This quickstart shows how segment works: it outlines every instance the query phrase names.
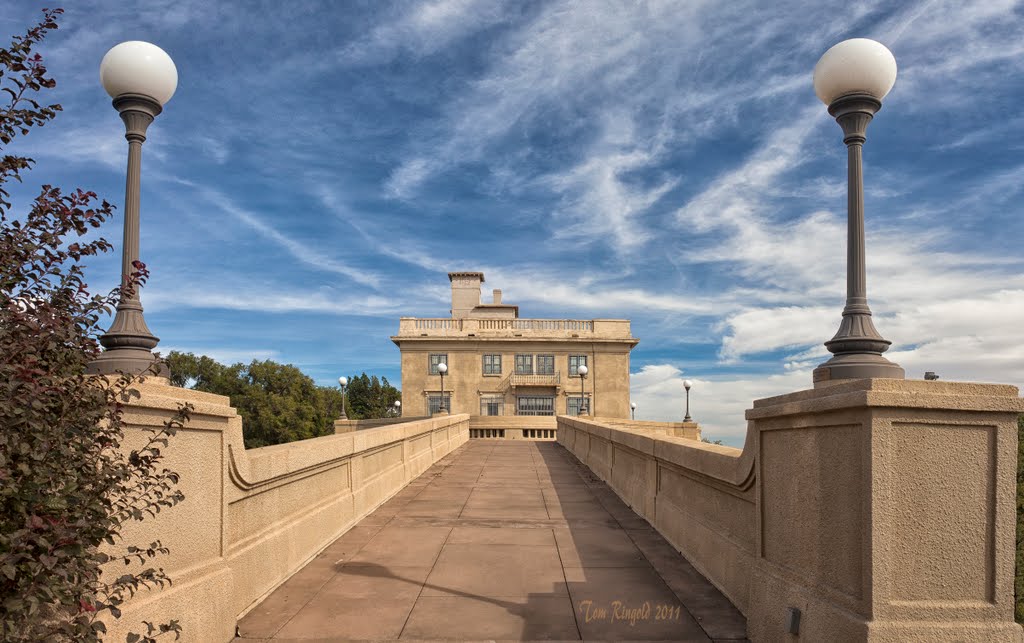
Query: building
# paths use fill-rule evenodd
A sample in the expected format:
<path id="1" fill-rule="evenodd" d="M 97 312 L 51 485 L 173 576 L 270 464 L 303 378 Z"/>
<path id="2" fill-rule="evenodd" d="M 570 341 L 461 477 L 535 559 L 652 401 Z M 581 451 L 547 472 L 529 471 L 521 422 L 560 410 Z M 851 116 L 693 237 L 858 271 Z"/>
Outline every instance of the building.
<path id="1" fill-rule="evenodd" d="M 521 319 L 518 306 L 502 303 L 501 290 L 494 290 L 492 303 L 481 303 L 481 285 L 485 280 L 482 272 L 453 272 L 448 274 L 452 291 L 451 318 L 401 317 L 398 334 L 391 338 L 401 351 L 403 415 L 431 415 L 442 406 L 442 379 L 437 366 L 444 362 L 448 368 L 443 380 L 443 397 L 450 412 L 494 416 L 579 414 L 581 405 L 593 416 L 629 418 L 630 351 L 639 341 L 630 335 L 630 320 L 612 319 L 573 320 L 557 319 Z M 577 368 L 584 364 L 589 371 L 581 383 Z"/>

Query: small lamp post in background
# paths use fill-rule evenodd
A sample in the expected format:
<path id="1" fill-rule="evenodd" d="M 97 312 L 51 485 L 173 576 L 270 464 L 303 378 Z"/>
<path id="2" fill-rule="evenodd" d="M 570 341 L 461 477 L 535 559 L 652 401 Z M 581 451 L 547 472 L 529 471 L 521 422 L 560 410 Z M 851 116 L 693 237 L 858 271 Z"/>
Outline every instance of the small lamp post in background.
<path id="1" fill-rule="evenodd" d="M 396 417 L 401 417 L 401 401 L 399 400 L 395 400 L 394 405 L 395 413 Z"/>
<path id="2" fill-rule="evenodd" d="M 588 367 L 585 365 L 579 365 L 577 369 L 578 376 L 580 377 L 581 383 L 581 397 L 579 406 L 578 415 L 588 415 L 588 410 L 586 402 L 584 384 L 584 380 L 589 371 Z"/>
<path id="3" fill-rule="evenodd" d="M 346 405 L 346 398 L 348 378 L 343 376 L 338 379 L 342 394 L 342 406 L 341 415 L 340 419 L 347 420 Z"/>
<path id="4" fill-rule="evenodd" d="M 692 420 L 689 409 L 689 393 L 692 386 L 692 381 L 688 380 L 684 380 L 683 384 L 685 389 L 686 395 L 686 400 L 685 415 L 683 421 L 686 422 L 691 422 Z"/>
<path id="5" fill-rule="evenodd" d="M 170 57 L 156 45 L 139 41 L 129 41 L 118 44 L 107 52 L 100 65 L 100 80 L 127 128 L 125 136 L 129 144 L 125 202 L 121 272 L 121 286 L 126 286 L 139 258 L 141 151 L 148 127 L 174 93 L 178 79 L 176 67 Z M 150 369 L 157 360 L 152 351 L 160 340 L 149 331 L 144 319 L 138 286 L 129 294 L 122 290 L 114 319 L 106 333 L 99 340 L 105 351 L 88 365 L 87 373 L 108 375 L 120 372 L 138 374 Z M 166 376 L 167 366 L 159 361 L 157 375 Z"/>
<path id="6" fill-rule="evenodd" d="M 813 379 L 815 384 L 836 380 L 860 378 L 905 378 L 903 369 L 881 356 L 892 344 L 878 333 L 872 322 L 872 314 L 867 302 L 863 197 L 862 148 L 866 138 L 866 128 L 895 82 L 897 69 L 893 55 L 885 46 L 873 40 L 858 38 L 840 42 L 828 50 L 815 65 L 813 80 L 816 93 L 842 128 L 848 151 L 848 227 L 847 250 L 847 298 L 840 327 L 835 336 L 824 344 L 834 356 L 814 370 Z"/>
<path id="7" fill-rule="evenodd" d="M 448 368 L 445 362 L 441 362 L 436 367 L 440 377 L 440 401 L 439 410 L 443 410 L 448 414 L 448 410 L 444 393 L 444 378 Z"/>
<path id="8" fill-rule="evenodd" d="M 630 406 L 631 410 L 631 419 L 635 421 L 635 411 L 637 407 L 637 403 L 635 402 L 631 402 Z"/>

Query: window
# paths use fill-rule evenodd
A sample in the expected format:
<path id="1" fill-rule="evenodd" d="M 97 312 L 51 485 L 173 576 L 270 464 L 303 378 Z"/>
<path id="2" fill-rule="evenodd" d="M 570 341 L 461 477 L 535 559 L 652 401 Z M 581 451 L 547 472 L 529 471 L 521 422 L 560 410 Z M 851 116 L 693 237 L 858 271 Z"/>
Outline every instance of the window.
<path id="1" fill-rule="evenodd" d="M 554 355 L 538 355 L 536 358 L 536 371 L 538 375 L 553 375 L 555 371 L 554 366 Z"/>
<path id="2" fill-rule="evenodd" d="M 483 375 L 500 375 L 502 372 L 502 362 L 500 354 L 485 354 L 483 357 Z"/>
<path id="3" fill-rule="evenodd" d="M 447 354 L 429 354 L 429 375 L 438 375 L 439 373 L 437 369 L 438 364 L 443 363 L 448 364 Z"/>
<path id="4" fill-rule="evenodd" d="M 527 374 L 525 375 L 533 374 L 533 355 L 515 355 L 515 373 L 518 374 Z"/>
<path id="5" fill-rule="evenodd" d="M 517 398 L 517 415 L 542 416 L 549 416 L 554 415 L 554 398 L 550 396 L 522 396 Z"/>
<path id="6" fill-rule="evenodd" d="M 577 377 L 579 376 L 577 368 L 581 365 L 587 366 L 587 355 L 571 355 L 568 357 L 569 373 L 569 377 Z"/>
<path id="7" fill-rule="evenodd" d="M 504 398 L 499 396 L 489 396 L 481 398 L 480 407 L 480 414 L 486 416 L 497 416 L 504 415 Z"/>
<path id="8" fill-rule="evenodd" d="M 440 393 L 430 393 L 428 396 L 428 415 L 432 415 L 442 409 L 442 402 Z M 451 395 L 449 392 L 445 392 L 444 397 L 444 408 L 451 412 Z"/>
<path id="9" fill-rule="evenodd" d="M 571 416 L 580 416 L 581 406 L 589 411 L 589 401 L 587 398 L 578 396 L 567 396 L 567 414 Z"/>

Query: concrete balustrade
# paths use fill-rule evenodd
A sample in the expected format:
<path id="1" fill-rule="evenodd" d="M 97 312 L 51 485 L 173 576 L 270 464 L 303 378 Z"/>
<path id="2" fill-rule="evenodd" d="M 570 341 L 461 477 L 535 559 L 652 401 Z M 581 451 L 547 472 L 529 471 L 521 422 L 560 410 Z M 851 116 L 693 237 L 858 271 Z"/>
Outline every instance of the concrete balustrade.
<path id="1" fill-rule="evenodd" d="M 1022 629 L 1013 622 L 1017 417 L 1024 409 L 1015 386 L 875 379 L 848 381 L 825 387 L 756 401 L 747 414 L 749 433 L 743 450 L 613 426 L 595 419 L 558 417 L 558 439 L 679 550 L 747 615 L 750 640 L 865 641 L 1021 641 Z"/>
<path id="2" fill-rule="evenodd" d="M 468 440 L 469 415 L 442 416 L 251 450 L 244 449 L 240 419 L 226 397 L 173 387 L 155 378 L 138 387 L 143 396 L 126 406 L 126 444 L 136 444 L 147 436 L 141 429 L 160 427 L 184 400 L 196 405 L 191 420 L 165 448 L 165 466 L 179 473 L 186 501 L 147 520 L 127 526 L 125 544 L 148 544 L 159 539 L 171 552 L 153 562 L 167 571 L 174 584 L 161 590 L 144 591 L 125 606 L 120 621 L 107 621 L 111 640 L 123 640 L 127 631 L 144 631 L 142 620 L 158 623 L 178 618 L 185 630 L 184 641 L 230 641 L 237 619 L 343 533 L 444 456 Z M 124 566 L 112 566 L 110 574 L 124 574 Z"/>

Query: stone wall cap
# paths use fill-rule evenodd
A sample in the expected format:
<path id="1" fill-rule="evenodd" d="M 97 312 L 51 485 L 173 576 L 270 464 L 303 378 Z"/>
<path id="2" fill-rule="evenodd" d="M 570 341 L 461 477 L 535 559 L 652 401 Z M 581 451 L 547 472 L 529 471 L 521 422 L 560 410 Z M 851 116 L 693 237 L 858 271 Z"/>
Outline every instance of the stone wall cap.
<path id="1" fill-rule="evenodd" d="M 1018 388 L 1012 385 L 960 382 L 950 382 L 877 378 L 856 380 L 817 389 L 812 389 L 756 400 L 746 414 L 748 420 L 853 407 L 941 408 L 948 409 L 988 411 L 1024 412 L 1024 399 L 1018 398 Z"/>

